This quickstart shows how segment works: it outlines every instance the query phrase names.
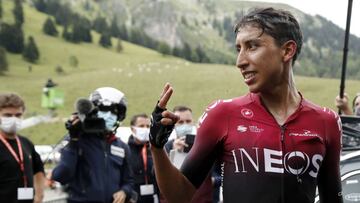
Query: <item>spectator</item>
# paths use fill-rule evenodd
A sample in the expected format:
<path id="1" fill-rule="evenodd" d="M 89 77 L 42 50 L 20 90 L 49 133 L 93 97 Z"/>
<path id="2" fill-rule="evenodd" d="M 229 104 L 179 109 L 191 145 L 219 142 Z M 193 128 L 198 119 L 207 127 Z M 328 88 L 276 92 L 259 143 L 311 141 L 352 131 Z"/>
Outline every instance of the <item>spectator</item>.
<path id="1" fill-rule="evenodd" d="M 148 139 L 150 123 L 150 118 L 145 114 L 138 114 L 133 116 L 130 123 L 131 127 L 132 134 L 129 138 L 128 144 L 130 149 L 131 154 L 130 159 L 132 170 L 134 173 L 134 188 L 138 195 L 138 203 L 159 203 L 159 191 L 156 182 L 155 175 L 153 167 L 153 162 L 149 146 L 149 139 Z"/>
<path id="2" fill-rule="evenodd" d="M 174 129 L 176 135 L 176 139 L 169 140 L 165 146 L 167 153 L 171 153 L 169 152 L 173 150 L 179 151 L 174 153 L 179 153 L 187 155 L 187 153 L 184 153 L 184 148 L 187 147 L 191 143 L 186 143 L 185 139 L 187 135 L 196 135 L 196 130 L 193 119 L 192 109 L 186 106 L 177 106 L 172 109 L 175 115 L 179 116 L 179 120 L 176 123 Z M 204 182 L 197 190 L 191 202 L 196 203 L 206 203 L 215 202 L 219 200 L 220 175 L 217 170 L 212 169 L 210 174 L 209 174 Z M 216 161 L 216 169 L 218 169 L 220 164 Z"/>
<path id="3" fill-rule="evenodd" d="M 18 135 L 18 131 L 20 130 L 22 118 L 25 110 L 25 105 L 23 100 L 17 94 L 11 93 L 5 94 L 1 92 L 0 97 L 0 151 L 0 202 L 9 203 L 38 203 L 42 202 L 43 196 L 45 176 L 44 175 L 44 168 L 39 154 L 35 150 L 33 143 L 25 137 Z"/>
<path id="4" fill-rule="evenodd" d="M 338 95 L 335 99 L 335 104 L 338 109 L 340 109 L 341 113 L 345 115 L 351 115 L 360 116 L 360 93 L 357 93 L 352 102 L 352 110 L 349 106 L 349 98 L 347 94 L 345 92 L 342 99 Z"/>
<path id="5" fill-rule="evenodd" d="M 71 119 L 67 122 L 67 128 L 69 132 L 69 142 L 61 152 L 61 159 L 58 165 L 54 169 L 52 173 L 52 179 L 63 184 L 68 184 L 68 203 L 91 203 L 95 202 L 108 203 L 121 203 L 129 201 L 132 197 L 133 185 L 133 179 L 129 161 L 130 152 L 128 146 L 119 139 L 115 137 L 115 133 L 121 121 L 125 118 L 127 105 L 123 93 L 115 88 L 107 87 L 103 87 L 95 90 L 90 96 L 90 100 L 95 108 L 85 102 L 82 107 L 78 101 L 78 109 L 79 113 L 72 115 Z M 86 111 L 85 118 L 83 117 L 86 109 L 92 111 Z"/>

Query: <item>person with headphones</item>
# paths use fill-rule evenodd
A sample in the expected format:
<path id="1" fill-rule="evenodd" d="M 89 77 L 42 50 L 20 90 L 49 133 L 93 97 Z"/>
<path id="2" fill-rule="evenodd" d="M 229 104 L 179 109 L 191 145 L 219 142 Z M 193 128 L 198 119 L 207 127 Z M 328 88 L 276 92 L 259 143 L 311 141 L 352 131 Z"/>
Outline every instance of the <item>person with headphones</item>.
<path id="1" fill-rule="evenodd" d="M 77 108 L 78 113 L 74 113 L 66 124 L 69 134 L 68 138 L 69 142 L 62 150 L 60 163 L 54 169 L 52 173 L 52 179 L 63 184 L 67 184 L 68 200 L 69 203 L 122 203 L 130 201 L 133 191 L 133 177 L 129 161 L 130 152 L 127 145 L 115 136 L 116 131 L 119 126 L 121 121 L 125 119 L 127 106 L 124 93 L 112 87 L 102 87 L 97 89 L 90 95 L 89 99 L 90 109 L 85 116 L 80 112 L 81 107 Z"/>
<path id="2" fill-rule="evenodd" d="M 340 109 L 341 113 L 345 115 L 351 115 L 360 116 L 360 93 L 357 93 L 353 99 L 352 104 L 352 110 L 349 106 L 349 98 L 347 93 L 344 93 L 343 99 L 339 97 L 341 96 L 337 96 L 335 99 L 335 104 L 338 109 Z"/>

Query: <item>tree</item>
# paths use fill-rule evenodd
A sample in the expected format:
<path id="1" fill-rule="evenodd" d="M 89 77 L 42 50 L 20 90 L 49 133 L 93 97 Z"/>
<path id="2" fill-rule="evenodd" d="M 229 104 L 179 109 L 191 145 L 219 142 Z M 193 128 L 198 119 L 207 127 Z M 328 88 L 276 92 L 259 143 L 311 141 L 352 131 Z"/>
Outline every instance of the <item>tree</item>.
<path id="1" fill-rule="evenodd" d="M 93 29 L 97 31 L 98 33 L 102 33 L 106 31 L 107 32 L 109 28 L 108 29 L 108 25 L 105 18 L 99 16 L 99 17 L 96 18 L 93 23 Z"/>
<path id="2" fill-rule="evenodd" d="M 171 50 L 169 46 L 169 45 L 164 42 L 160 42 L 157 49 L 160 53 L 162 53 L 163 56 L 171 54 Z"/>
<path id="3" fill-rule="evenodd" d="M 184 45 L 182 52 L 182 54 L 184 57 L 186 59 L 190 61 L 192 60 L 192 50 L 189 44 L 185 42 Z"/>
<path id="4" fill-rule="evenodd" d="M 111 24 L 110 29 L 111 35 L 115 37 L 120 37 L 120 30 L 118 26 L 116 17 L 115 16 Z"/>
<path id="5" fill-rule="evenodd" d="M 32 63 L 34 63 L 39 59 L 40 55 L 40 54 L 34 39 L 32 36 L 29 36 L 28 41 L 24 49 L 23 54 L 24 59 Z"/>
<path id="6" fill-rule="evenodd" d="M 2 0 L 0 0 L 0 19 L 2 19 L 3 13 Z"/>
<path id="7" fill-rule="evenodd" d="M 117 46 L 116 47 L 116 51 L 119 53 L 123 51 L 122 41 L 119 37 L 118 39 Z"/>
<path id="8" fill-rule="evenodd" d="M 103 32 L 101 35 L 99 42 L 100 45 L 106 48 L 108 48 L 112 46 L 112 44 L 110 34 L 106 33 L 108 32 Z"/>
<path id="9" fill-rule="evenodd" d="M 120 38 L 126 41 L 130 40 L 129 39 L 129 38 L 126 26 L 123 24 L 124 25 L 120 26 L 119 30 L 119 34 Z"/>
<path id="10" fill-rule="evenodd" d="M 8 64 L 6 56 L 6 52 L 4 48 L 2 47 L 0 47 L 0 75 L 4 73 L 3 72 L 7 71 L 8 69 Z"/>
<path id="11" fill-rule="evenodd" d="M 37 10 L 41 12 L 46 12 L 47 5 L 46 4 L 44 0 L 36 0 L 34 3 Z"/>
<path id="12" fill-rule="evenodd" d="M 195 50 L 196 53 L 198 57 L 198 62 L 205 63 L 211 62 L 210 61 L 205 52 L 199 45 Z"/>
<path id="13" fill-rule="evenodd" d="M 58 34 L 58 32 L 54 23 L 50 17 L 48 17 L 43 26 L 43 32 L 48 35 L 53 36 L 57 36 Z"/>
<path id="14" fill-rule="evenodd" d="M 74 67 L 72 68 L 77 68 L 78 66 L 79 61 L 78 60 L 76 56 L 72 55 L 69 57 L 69 62 L 70 66 Z"/>
<path id="15" fill-rule="evenodd" d="M 21 26 L 24 22 L 24 16 L 22 4 L 22 0 L 14 0 L 14 5 L 13 12 L 15 19 L 15 24 L 19 26 Z"/>
<path id="16" fill-rule="evenodd" d="M 0 31 L 0 45 L 4 47 L 8 51 L 14 53 L 22 53 L 24 46 L 24 39 L 23 32 L 20 26 L 15 25 L 11 25 L 4 23 L 3 22 L 0 26 L 1 26 Z"/>

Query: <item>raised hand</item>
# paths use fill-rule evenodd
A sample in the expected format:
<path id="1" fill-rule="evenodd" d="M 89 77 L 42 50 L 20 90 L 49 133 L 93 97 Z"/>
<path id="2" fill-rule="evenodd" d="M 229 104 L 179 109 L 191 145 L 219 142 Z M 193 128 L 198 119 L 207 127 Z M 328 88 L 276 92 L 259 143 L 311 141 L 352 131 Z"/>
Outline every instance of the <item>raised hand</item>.
<path id="1" fill-rule="evenodd" d="M 157 148 L 163 148 L 163 147 L 166 143 L 173 129 L 175 124 L 179 119 L 179 117 L 174 114 L 166 109 L 167 102 L 168 102 L 173 92 L 172 86 L 168 83 L 165 85 L 159 100 L 151 116 L 151 123 L 149 139 L 150 137 L 150 143 Z"/>

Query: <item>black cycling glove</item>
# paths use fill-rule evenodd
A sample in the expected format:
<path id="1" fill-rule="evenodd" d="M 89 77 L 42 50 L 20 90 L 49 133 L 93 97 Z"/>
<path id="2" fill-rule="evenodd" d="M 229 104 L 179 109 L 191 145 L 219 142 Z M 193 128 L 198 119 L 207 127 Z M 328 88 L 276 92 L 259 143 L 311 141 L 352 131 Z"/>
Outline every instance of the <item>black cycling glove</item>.
<path id="1" fill-rule="evenodd" d="M 157 148 L 163 148 L 165 144 L 166 144 L 171 133 L 174 127 L 174 124 L 170 125 L 165 125 L 161 124 L 161 119 L 163 118 L 162 113 L 167 109 L 161 109 L 157 104 L 151 116 L 151 123 L 149 139 L 150 137 L 150 143 Z"/>

